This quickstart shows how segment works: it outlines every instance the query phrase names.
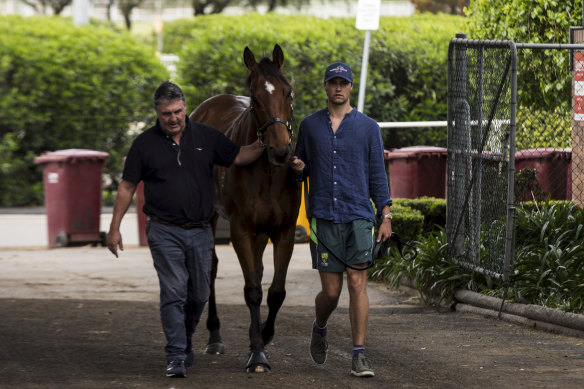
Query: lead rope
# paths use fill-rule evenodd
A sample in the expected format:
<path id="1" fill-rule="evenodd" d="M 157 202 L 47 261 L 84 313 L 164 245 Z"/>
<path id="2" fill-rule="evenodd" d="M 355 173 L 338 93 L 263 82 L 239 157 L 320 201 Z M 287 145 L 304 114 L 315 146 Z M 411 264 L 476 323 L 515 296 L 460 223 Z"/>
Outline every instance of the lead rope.
<path id="1" fill-rule="evenodd" d="M 396 243 L 397 249 L 402 259 L 406 261 L 412 261 L 418 256 L 417 248 L 411 244 L 402 241 L 396 232 L 392 232 L 390 238 L 376 243 L 372 251 L 371 261 L 368 261 L 366 267 L 361 267 L 357 268 L 346 263 L 337 255 L 321 240 L 320 240 L 313 227 L 311 220 L 309 220 L 310 229 L 310 233 L 313 234 L 319 244 L 320 244 L 331 254 L 345 266 L 352 269 L 361 271 L 369 269 L 375 265 L 375 261 L 379 256 L 384 257 L 389 255 L 389 243 L 392 241 Z M 308 193 L 308 183 L 305 177 L 303 181 L 304 189 L 305 208 L 308 209 L 309 200 Z M 410 256 L 405 256 L 403 253 L 404 246 L 410 248 L 414 253 Z"/>

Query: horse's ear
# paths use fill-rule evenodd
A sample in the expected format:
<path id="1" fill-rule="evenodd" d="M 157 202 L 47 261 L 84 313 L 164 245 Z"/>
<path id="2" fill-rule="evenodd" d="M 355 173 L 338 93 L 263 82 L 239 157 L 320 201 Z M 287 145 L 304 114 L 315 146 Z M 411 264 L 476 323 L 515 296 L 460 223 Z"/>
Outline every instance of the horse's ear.
<path id="1" fill-rule="evenodd" d="M 255 59 L 255 57 L 251 50 L 246 46 L 244 50 L 244 57 L 243 55 L 244 62 L 247 68 L 251 71 L 253 68 L 257 63 Z"/>
<path id="2" fill-rule="evenodd" d="M 273 52 L 273 56 L 272 61 L 276 66 L 282 70 L 284 61 L 284 56 L 283 52 L 281 48 L 278 44 L 275 44 Z"/>
<path id="3" fill-rule="evenodd" d="M 275 43 L 277 44 L 274 46 L 274 50 L 272 53 L 272 61 L 282 72 L 282 70 L 284 63 L 284 53 L 281 48 L 279 44 Z"/>

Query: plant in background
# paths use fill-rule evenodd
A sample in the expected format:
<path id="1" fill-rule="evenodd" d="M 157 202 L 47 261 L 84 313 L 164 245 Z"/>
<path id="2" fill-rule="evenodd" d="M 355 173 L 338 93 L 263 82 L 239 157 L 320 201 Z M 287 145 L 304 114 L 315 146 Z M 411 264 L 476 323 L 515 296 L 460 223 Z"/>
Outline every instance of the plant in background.
<path id="1" fill-rule="evenodd" d="M 490 283 L 480 274 L 467 271 L 447 258 L 447 250 L 446 233 L 444 229 L 440 227 L 431 234 L 421 238 L 415 244 L 418 250 L 418 257 L 412 261 L 403 261 L 395 248 L 391 249 L 391 255 L 380 261 L 369 271 L 369 276 L 373 279 L 386 282 L 394 288 L 398 288 L 405 278 L 413 281 L 424 303 L 432 306 L 439 307 L 452 301 L 455 291 L 462 288 L 466 288 L 474 290 Z"/>
<path id="2" fill-rule="evenodd" d="M 294 108 L 295 118 L 298 123 L 307 115 L 325 106 L 326 98 L 322 85 L 322 72 L 327 63 L 342 59 L 351 66 L 355 76 L 353 94 L 355 102 L 361 85 L 359 80 L 364 32 L 354 29 L 354 18 L 323 19 L 316 17 L 271 14 L 265 15 L 251 13 L 241 16 L 207 15 L 188 20 L 178 20 L 165 25 L 164 46 L 168 51 L 179 55 L 178 77 L 192 108 L 211 96 L 222 93 L 247 94 L 242 56 L 243 49 L 247 46 L 266 55 L 275 43 L 280 43 L 285 53 L 284 73 L 291 81 L 295 89 Z M 410 17 L 381 17 L 379 28 L 372 37 L 364 112 L 378 121 L 417 121 L 446 119 L 446 97 L 447 59 L 445 55 L 449 41 L 463 25 L 464 18 L 456 16 L 423 14 Z M 446 133 L 443 128 L 418 131 L 382 131 L 386 149 L 425 144 L 446 146 Z"/>
<path id="3" fill-rule="evenodd" d="M 563 308 L 572 311 L 581 312 L 584 308 L 584 245 L 581 244 L 584 237 L 584 211 L 580 209 L 571 202 L 559 202 L 551 203 L 547 202 L 539 205 L 536 210 L 530 211 L 521 208 L 517 208 L 516 239 L 516 251 L 513 275 L 510 292 L 510 297 L 519 302 L 543 305 L 555 308 Z"/>
<path id="4" fill-rule="evenodd" d="M 153 121 L 152 94 L 159 83 L 167 78 L 168 74 L 153 51 L 134 39 L 126 32 L 114 32 L 105 27 L 92 25 L 77 27 L 69 20 L 56 17 L 38 17 L 0 16 L 0 141 L 3 145 L 0 155 L 0 163 L 3 173 L 0 183 L 0 206 L 26 206 L 42 204 L 42 188 L 41 169 L 34 165 L 33 158 L 45 151 L 75 148 L 107 151 L 109 155 L 103 171 L 116 188 L 123 164 L 123 157 L 129 148 L 131 138 L 129 131 L 132 123 Z"/>
<path id="5" fill-rule="evenodd" d="M 515 202 L 528 201 L 532 200 L 543 201 L 549 197 L 549 193 L 545 192 L 542 187 L 537 178 L 537 170 L 530 167 L 526 167 L 515 173 L 514 191 L 515 195 Z"/>
<path id="6" fill-rule="evenodd" d="M 584 211 L 570 202 L 549 200 L 542 204 L 525 203 L 523 207 L 517 207 L 516 246 L 512 276 L 506 301 L 540 305 L 580 313 L 584 312 L 584 247 L 581 243 L 584 238 Z M 438 228 L 428 235 L 420 237 L 416 243 L 418 250 L 418 257 L 412 262 L 403 261 L 396 249 L 392 248 L 390 255 L 377 263 L 369 272 L 370 278 L 388 283 L 391 287 L 398 288 L 406 279 L 413 281 L 424 303 L 435 306 L 440 306 L 450 302 L 456 289 L 468 289 L 484 294 L 502 297 L 506 287 L 504 283 L 456 264 L 448 258 L 446 234 L 443 228 Z M 501 222 L 488 231 L 484 231 L 481 238 L 480 260 L 483 265 L 489 261 L 489 252 L 493 245 L 504 244 L 501 233 L 492 232 L 498 230 L 505 232 L 505 225 Z"/>

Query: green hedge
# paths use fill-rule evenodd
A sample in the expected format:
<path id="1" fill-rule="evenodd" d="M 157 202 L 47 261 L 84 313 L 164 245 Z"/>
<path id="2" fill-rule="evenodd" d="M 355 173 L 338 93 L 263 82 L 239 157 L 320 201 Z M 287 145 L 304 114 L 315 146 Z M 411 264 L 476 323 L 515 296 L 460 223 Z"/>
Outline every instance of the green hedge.
<path id="1" fill-rule="evenodd" d="M 427 235 L 436 229 L 436 225 L 445 228 L 446 224 L 446 199 L 429 197 L 420 197 L 422 198 L 410 199 L 399 198 L 394 200 L 393 198 L 394 206 L 398 206 L 397 205 L 410 208 L 419 211 L 424 219 L 422 228 L 420 232 L 425 235 Z"/>
<path id="2" fill-rule="evenodd" d="M 283 48 L 285 57 L 285 73 L 290 79 L 295 89 L 294 111 L 298 123 L 307 115 L 325 106 L 326 98 L 322 85 L 323 69 L 329 63 L 338 59 L 347 62 L 353 69 L 355 81 L 352 97 L 353 105 L 357 106 L 364 36 L 364 31 L 355 30 L 355 18 L 324 19 L 306 16 L 244 14 L 240 16 L 212 15 L 170 22 L 165 25 L 165 51 L 180 55 L 178 80 L 184 88 L 191 109 L 212 95 L 224 93 L 248 95 L 245 84 L 246 70 L 242 60 L 243 50 L 248 45 L 257 57 L 270 56 L 275 42 Z M 410 17 L 381 17 L 379 30 L 371 33 L 365 113 L 379 121 L 446 120 L 447 52 L 450 39 L 462 29 L 464 18 L 446 15 L 417 15 Z M 446 146 L 446 130 L 442 129 L 411 129 L 406 131 L 384 130 L 384 142 L 387 149 L 422 144 Z"/>
<path id="3" fill-rule="evenodd" d="M 115 32 L 105 27 L 95 26 L 75 27 L 70 20 L 57 17 L 38 17 L 0 16 L 0 176 L 0 206 L 20 206 L 43 204 L 41 168 L 34 165 L 33 158 L 45 151 L 74 148 L 83 148 L 109 152 L 110 156 L 105 167 L 107 178 L 115 187 L 131 138 L 135 135 L 129 133 L 130 124 L 142 121 L 151 122 L 153 117 L 152 97 L 155 87 L 169 76 L 151 49 L 134 39 L 126 32 Z"/>
<path id="4" fill-rule="evenodd" d="M 410 208 L 409 207 L 394 203 L 391 209 L 393 219 L 392 220 L 392 230 L 398 234 L 403 241 L 412 241 L 417 240 L 422 233 L 424 224 L 424 216 L 419 210 Z"/>

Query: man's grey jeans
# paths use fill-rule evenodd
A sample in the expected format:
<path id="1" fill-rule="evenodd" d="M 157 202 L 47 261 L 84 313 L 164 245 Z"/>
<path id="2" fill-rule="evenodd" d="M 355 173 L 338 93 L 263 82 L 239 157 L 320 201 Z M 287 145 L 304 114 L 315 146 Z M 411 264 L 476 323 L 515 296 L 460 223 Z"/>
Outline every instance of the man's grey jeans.
<path id="1" fill-rule="evenodd" d="M 210 282 L 212 261 L 213 238 L 211 225 L 206 225 L 191 229 L 186 229 L 149 220 L 146 227 L 148 241 L 155 268 L 158 274 L 160 289 L 160 316 L 167 343 L 165 350 L 167 362 L 178 359 L 184 360 L 187 354 L 192 348 L 192 337 L 210 293 Z"/>

